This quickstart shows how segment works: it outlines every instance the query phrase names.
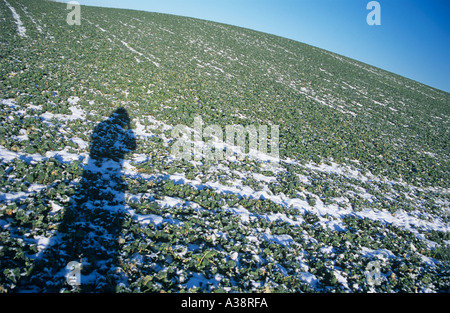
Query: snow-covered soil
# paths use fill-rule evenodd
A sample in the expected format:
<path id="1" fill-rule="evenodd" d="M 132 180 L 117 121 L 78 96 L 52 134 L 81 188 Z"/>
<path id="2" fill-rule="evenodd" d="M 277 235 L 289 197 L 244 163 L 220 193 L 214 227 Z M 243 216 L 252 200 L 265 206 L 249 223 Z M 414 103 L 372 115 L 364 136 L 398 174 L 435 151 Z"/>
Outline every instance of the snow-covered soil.
<path id="1" fill-rule="evenodd" d="M 66 139 L 74 144 L 45 154 L 16 152 L 0 146 L 0 159 L 4 175 L 11 184 L 3 184 L 0 197 L 2 215 L 0 222 L 3 232 L 10 234 L 9 240 L 29 247 L 24 256 L 30 262 L 41 262 L 49 266 L 49 255 L 66 254 L 65 247 L 72 239 L 63 231 L 59 231 L 73 203 L 65 194 L 84 185 L 79 176 L 97 174 L 95 181 L 87 182 L 104 194 L 95 199 L 88 199 L 82 206 L 92 214 L 99 214 L 85 235 L 95 249 L 104 249 L 104 239 L 121 242 L 118 252 L 108 251 L 115 257 L 93 262 L 93 256 L 81 256 L 80 260 L 87 270 L 82 272 L 82 284 L 99 287 L 105 285 L 106 272 L 113 271 L 119 287 L 125 290 L 164 289 L 166 283 L 174 290 L 198 288 L 210 291 L 221 288 L 227 291 L 289 288 L 288 280 L 297 280 L 297 288 L 310 288 L 318 291 L 339 288 L 345 291 L 371 290 L 376 287 L 367 285 L 364 272 L 369 261 L 379 260 L 385 283 L 400 275 L 395 267 L 403 265 L 411 269 L 404 277 L 431 276 L 441 265 L 441 261 L 433 258 L 431 253 L 439 244 L 428 237 L 429 232 L 447 232 L 448 227 L 441 213 L 448 212 L 448 190 L 436 188 L 421 188 L 360 172 L 356 165 L 303 163 L 293 160 L 283 160 L 269 171 L 264 169 L 264 158 L 247 158 L 243 161 L 222 161 L 207 165 L 197 161 L 191 161 L 191 166 L 204 169 L 192 176 L 183 171 L 161 171 L 147 172 L 157 157 L 143 153 L 131 153 L 124 159 L 94 161 L 89 154 L 89 141 L 72 136 Z M 9 98 L 1 100 L 2 110 L 8 117 L 35 118 L 69 132 L 67 126 L 74 121 L 90 124 L 85 109 L 77 105 L 77 98 L 72 97 L 68 99 L 69 114 L 53 114 L 36 107 L 22 107 Z M 142 116 L 131 121 L 135 128 L 130 130 L 142 146 L 150 146 L 159 139 L 162 144 L 159 157 L 164 157 L 169 165 L 177 162 L 174 156 L 169 155 L 170 132 L 173 127 L 150 116 Z M 30 170 L 50 163 L 65 170 L 76 166 L 79 174 L 71 178 L 63 176 L 46 183 L 15 184 L 22 179 L 10 170 L 20 165 Z M 344 180 L 328 204 L 320 194 L 308 190 L 317 179 L 325 183 L 339 179 Z M 118 235 L 102 229 L 109 219 L 101 219 L 98 209 L 123 215 L 122 219 L 127 221 Z M 399 209 L 391 212 L 377 207 L 376 203 L 400 196 L 407 198 L 410 206 L 409 210 Z M 23 283 L 17 276 L 18 289 L 25 291 L 50 290 L 61 284 Z M 57 188 L 56 194 L 46 200 L 50 209 L 36 217 L 30 207 Z M 427 212 L 424 194 L 443 204 L 444 211 Z M 64 279 L 65 270 L 46 268 L 56 281 Z M 177 264 L 168 283 L 149 278 L 167 273 Z M 415 281 L 422 291 L 433 291 L 435 282 L 422 283 Z M 287 192 L 276 189 L 286 183 L 286 176 L 294 183 Z M 156 234 L 177 235 L 158 243 Z M 318 257 L 324 264 L 323 272 L 314 271 Z M 362 199 L 365 205 L 354 207 L 351 203 L 352 199 Z M 108 264 L 111 268 L 95 269 L 94 262 Z M 22 214 L 28 222 L 19 222 L 10 217 Z M 117 181 L 127 182 L 127 187 L 117 187 Z M 42 222 L 46 228 L 33 223 L 35 219 Z M 143 278 L 147 282 L 146 287 L 139 285 Z M 394 186 L 402 186 L 403 192 L 398 192 Z M 226 262 L 221 272 L 219 262 Z M 250 273 L 242 274 L 246 269 L 253 269 Z M 3 242 L 2 250 L 6 249 L 7 242 Z M 194 259 L 196 264 L 186 267 Z M 136 277 L 141 271 L 147 275 Z M 251 164 L 252 170 L 244 169 Z M 137 234 L 133 229 L 142 229 Z M 211 198 L 218 201 L 208 203 Z M 35 277 L 46 277 L 41 273 Z M 195 197 L 200 192 L 205 195 Z"/>
<path id="2" fill-rule="evenodd" d="M 152 292 L 171 291 L 218 292 L 448 292 L 449 190 L 443 174 L 448 167 L 447 143 L 448 115 L 440 104 L 449 102 L 447 94 L 326 51 L 271 36 L 211 22 L 141 12 L 82 7 L 82 26 L 70 27 L 65 24 L 66 6 L 59 3 L 0 0 L 0 27 L 2 31 L 1 53 L 0 138 L 0 292 Z M 171 132 L 177 126 L 200 116 L 221 126 L 237 123 L 280 126 L 280 159 L 254 150 L 239 154 L 238 148 L 219 141 L 214 147 L 238 153 L 234 157 L 214 162 L 203 157 L 185 161 L 170 153 L 176 139 Z M 74 261 L 82 264 L 79 287 L 67 283 L 67 265 Z M 202 139 L 192 135 L 189 142 L 198 149 L 206 147 Z"/>

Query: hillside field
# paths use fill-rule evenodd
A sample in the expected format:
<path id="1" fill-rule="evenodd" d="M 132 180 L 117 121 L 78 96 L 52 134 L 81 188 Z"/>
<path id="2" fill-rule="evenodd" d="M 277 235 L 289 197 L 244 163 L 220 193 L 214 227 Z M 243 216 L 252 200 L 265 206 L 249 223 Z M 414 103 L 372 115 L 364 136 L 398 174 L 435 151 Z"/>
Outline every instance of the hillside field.
<path id="1" fill-rule="evenodd" d="M 450 94 L 337 54 L 291 40 L 233 26 L 184 17 L 138 11 L 81 6 L 81 25 L 67 25 L 67 4 L 47 1 L 0 0 L 0 292 L 321 292 L 450 292 L 449 249 L 449 134 Z M 270 162 L 269 153 L 245 153 L 221 160 L 183 159 L 173 156 L 174 126 L 185 125 L 191 132 L 199 115 L 205 125 L 217 125 L 224 131 L 227 125 L 279 125 L 279 162 Z M 81 263 L 81 285 L 71 287 L 66 279 L 68 262 Z M 212 138 L 193 138 L 193 148 Z"/>

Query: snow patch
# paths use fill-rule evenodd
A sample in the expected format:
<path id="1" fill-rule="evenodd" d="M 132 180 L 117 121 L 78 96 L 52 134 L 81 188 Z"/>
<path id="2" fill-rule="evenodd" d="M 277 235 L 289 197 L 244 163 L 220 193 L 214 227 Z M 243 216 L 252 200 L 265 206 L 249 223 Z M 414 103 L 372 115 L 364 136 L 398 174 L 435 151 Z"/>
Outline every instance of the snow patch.
<path id="1" fill-rule="evenodd" d="M 26 28 L 24 27 L 19 14 L 17 14 L 16 10 L 5 0 L 4 1 L 5 3 L 11 11 L 16 24 L 17 24 L 19 37 L 20 36 L 23 37 L 27 37 L 26 34 Z"/>

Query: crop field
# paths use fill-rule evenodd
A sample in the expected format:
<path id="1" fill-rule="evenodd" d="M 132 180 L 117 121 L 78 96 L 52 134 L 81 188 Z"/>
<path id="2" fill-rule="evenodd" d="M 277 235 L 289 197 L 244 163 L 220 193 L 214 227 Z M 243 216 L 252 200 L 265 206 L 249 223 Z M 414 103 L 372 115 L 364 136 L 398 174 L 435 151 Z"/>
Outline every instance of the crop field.
<path id="1" fill-rule="evenodd" d="M 196 19 L 138 11 L 81 6 L 81 25 L 68 25 L 66 4 L 47 1 L 0 0 L 0 292 L 379 292 L 450 292 L 449 183 L 449 132 L 450 94 L 316 47 L 243 28 Z M 269 162 L 269 154 L 260 153 L 216 160 L 176 158 L 172 153 L 175 125 L 184 125 L 191 130 L 198 115 L 205 125 L 279 125 L 279 162 Z M 81 263 L 81 285 L 73 286 L 67 283 L 67 264 L 73 261 Z"/>

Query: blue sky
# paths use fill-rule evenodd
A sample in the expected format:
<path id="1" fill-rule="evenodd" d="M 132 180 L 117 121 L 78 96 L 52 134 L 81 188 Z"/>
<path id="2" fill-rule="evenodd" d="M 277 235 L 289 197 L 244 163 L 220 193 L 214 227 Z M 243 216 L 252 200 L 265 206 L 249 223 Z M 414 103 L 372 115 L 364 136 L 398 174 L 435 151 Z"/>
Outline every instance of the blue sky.
<path id="1" fill-rule="evenodd" d="M 334 52 L 381 68 L 445 91 L 450 92 L 450 0 L 378 0 L 381 7 L 381 26 L 368 26 L 366 18 L 370 11 L 365 8 L 370 0 L 125 0 L 78 0 L 79 4 L 142 10 L 193 17 L 240 26 L 292 39 Z"/>

